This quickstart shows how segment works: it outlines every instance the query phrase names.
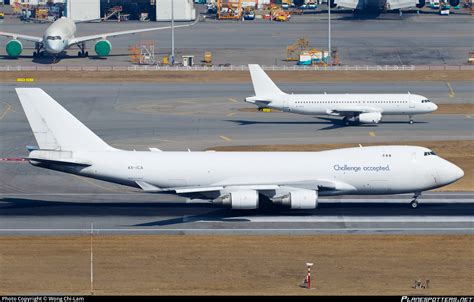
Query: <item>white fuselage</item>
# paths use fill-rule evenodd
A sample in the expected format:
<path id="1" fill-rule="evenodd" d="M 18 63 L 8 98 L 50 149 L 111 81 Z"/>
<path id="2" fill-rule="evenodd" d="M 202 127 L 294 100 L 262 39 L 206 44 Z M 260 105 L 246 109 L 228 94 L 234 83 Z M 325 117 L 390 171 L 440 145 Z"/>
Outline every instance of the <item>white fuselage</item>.
<path id="1" fill-rule="evenodd" d="M 76 27 L 75 23 L 72 19 L 66 18 L 61 18 L 57 20 L 46 29 L 43 35 L 43 45 L 46 51 L 51 54 L 58 54 L 62 52 L 68 48 L 72 39 L 74 39 L 76 31 Z"/>
<path id="2" fill-rule="evenodd" d="M 435 111 L 437 108 L 436 104 L 428 101 L 426 97 L 414 94 L 283 94 L 265 98 L 265 100 L 271 101 L 266 107 L 294 113 L 310 115 L 344 115 L 334 113 L 338 112 L 379 112 L 383 115 L 412 115 L 429 113 Z M 263 99 L 260 97 L 249 97 L 246 101 L 253 104 L 253 99 Z"/>
<path id="3" fill-rule="evenodd" d="M 443 186 L 453 182 L 463 176 L 463 171 L 453 164 L 435 155 L 426 155 L 430 150 L 421 147 L 401 146 L 381 146 L 377 147 L 360 147 L 318 152 L 158 152 L 128 151 L 72 152 L 73 159 L 82 162 L 90 162 L 91 166 L 85 168 L 37 165 L 48 168 L 136 187 L 136 181 L 142 181 L 160 188 L 227 186 L 237 186 L 275 184 L 282 185 L 301 182 L 308 182 L 308 189 L 318 190 L 317 186 L 311 183 L 325 180 L 337 184 L 336 189 L 329 192 L 320 191 L 320 195 L 363 194 L 393 194 L 424 191 Z M 30 157 L 35 157 L 39 151 L 31 151 Z"/>

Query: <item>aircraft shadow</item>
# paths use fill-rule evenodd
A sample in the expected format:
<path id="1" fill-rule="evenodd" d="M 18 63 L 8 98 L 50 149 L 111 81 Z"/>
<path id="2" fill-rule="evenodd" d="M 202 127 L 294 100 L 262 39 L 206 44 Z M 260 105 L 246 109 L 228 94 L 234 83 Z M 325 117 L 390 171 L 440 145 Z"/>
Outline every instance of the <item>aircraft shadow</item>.
<path id="1" fill-rule="evenodd" d="M 280 207 L 264 201 L 261 208 L 254 210 L 236 210 L 208 203 L 204 203 L 152 202 L 129 201 L 119 202 L 106 202 L 102 201 L 84 202 L 79 200 L 61 201 L 48 201 L 36 199 L 20 198 L 1 198 L 0 203 L 0 218 L 11 216 L 44 217 L 100 217 L 149 217 L 154 219 L 150 222 L 136 225 L 134 226 L 159 226 L 199 221 L 220 222 L 235 222 L 246 221 L 238 217 L 277 216 L 359 216 L 380 216 L 384 217 L 399 216 L 463 216 L 474 215 L 474 203 L 452 204 L 423 204 L 423 199 L 420 199 L 420 206 L 416 209 L 411 209 L 408 198 L 406 204 L 373 202 L 367 203 L 320 203 L 317 209 L 311 210 L 294 210 Z M 167 217 L 163 220 L 156 219 L 160 217 Z"/>
<path id="2" fill-rule="evenodd" d="M 7 55 L 0 55 L 0 60 L 5 60 L 16 61 L 22 59 L 32 59 L 32 62 L 38 64 L 48 65 L 52 64 L 56 64 L 64 60 L 76 59 L 80 58 L 76 55 L 62 54 L 56 58 L 49 55 L 45 55 L 41 57 L 34 57 L 31 55 L 23 55 L 16 57 L 11 57 Z M 91 55 L 83 59 L 85 59 L 102 61 L 106 61 L 108 57 L 122 57 L 129 56 L 126 54 L 110 54 L 109 56 L 103 57 L 95 55 Z"/>
<path id="3" fill-rule="evenodd" d="M 167 226 L 183 224 L 187 224 L 195 222 L 250 222 L 252 221 L 244 217 L 286 216 L 297 217 L 329 216 L 361 216 L 382 217 L 403 216 L 407 217 L 412 216 L 461 216 L 474 215 L 474 203 L 464 208 L 458 205 L 448 204 L 441 205 L 437 204 L 423 204 L 422 208 L 412 209 L 409 204 L 393 204 L 381 203 L 359 204 L 339 203 L 341 204 L 319 204 L 317 209 L 311 210 L 295 210 L 283 209 L 280 207 L 272 207 L 254 210 L 242 210 L 220 209 L 206 213 L 199 214 L 154 221 L 133 225 L 135 227 Z"/>
<path id="4" fill-rule="evenodd" d="M 380 124 L 359 124 L 352 122 L 348 125 L 345 125 L 341 118 L 319 117 L 313 117 L 319 120 L 311 121 L 267 121 L 245 120 L 223 120 L 227 122 L 231 122 L 241 126 L 254 125 L 263 125 L 267 124 L 270 125 L 274 124 L 281 125 L 306 125 L 310 124 L 317 125 L 325 125 L 332 124 L 328 126 L 318 130 L 329 130 L 341 128 L 358 127 L 378 127 Z M 382 121 L 381 124 L 406 124 L 408 125 L 408 121 Z M 414 121 L 414 124 L 423 124 L 428 122 L 418 121 Z"/>

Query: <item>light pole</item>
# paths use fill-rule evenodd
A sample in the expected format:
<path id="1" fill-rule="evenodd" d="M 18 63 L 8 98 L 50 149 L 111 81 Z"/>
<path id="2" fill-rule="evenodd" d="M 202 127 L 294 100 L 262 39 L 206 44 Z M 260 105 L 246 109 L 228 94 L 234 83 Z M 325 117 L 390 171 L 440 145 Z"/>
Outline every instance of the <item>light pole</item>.
<path id="1" fill-rule="evenodd" d="M 175 50 L 174 39 L 174 2 L 175 1 L 171 0 L 171 36 L 172 42 L 171 40 L 172 45 L 171 60 L 172 65 L 174 65 Z"/>
<path id="2" fill-rule="evenodd" d="M 327 0 L 328 10 L 328 64 L 330 67 L 331 63 L 331 0 Z"/>

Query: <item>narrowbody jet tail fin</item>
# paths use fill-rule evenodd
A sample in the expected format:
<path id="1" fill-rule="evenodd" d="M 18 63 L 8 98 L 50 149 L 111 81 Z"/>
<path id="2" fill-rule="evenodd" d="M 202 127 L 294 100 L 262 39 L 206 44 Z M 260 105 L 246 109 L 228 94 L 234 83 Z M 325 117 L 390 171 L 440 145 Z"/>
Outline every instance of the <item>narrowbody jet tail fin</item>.
<path id="1" fill-rule="evenodd" d="M 267 97 L 276 95 L 280 94 L 284 94 L 276 85 L 258 64 L 249 64 L 249 69 L 256 97 Z"/>
<path id="2" fill-rule="evenodd" d="M 47 150 L 76 151 L 98 151 L 113 150 L 113 148 L 107 144 L 46 93 L 41 88 L 16 88 L 16 91 L 29 123 L 40 149 Z"/>

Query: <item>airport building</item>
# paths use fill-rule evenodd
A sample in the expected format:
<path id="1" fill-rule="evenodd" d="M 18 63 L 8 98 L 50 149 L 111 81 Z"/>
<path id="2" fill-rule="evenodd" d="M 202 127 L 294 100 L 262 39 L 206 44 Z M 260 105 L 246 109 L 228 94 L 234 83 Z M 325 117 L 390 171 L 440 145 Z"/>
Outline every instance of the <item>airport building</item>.
<path id="1" fill-rule="evenodd" d="M 28 9 L 33 10 L 29 15 L 36 17 L 37 8 L 41 9 L 41 17 L 43 17 L 46 9 L 46 17 L 67 16 L 75 20 L 81 21 L 98 19 L 102 18 L 106 20 L 125 21 L 129 20 L 152 21 L 171 21 L 171 0 L 70 0 L 11 0 L 5 4 L 9 4 L 20 10 Z M 173 0 L 174 19 L 177 21 L 191 21 L 196 19 L 196 13 L 193 0 Z"/>

